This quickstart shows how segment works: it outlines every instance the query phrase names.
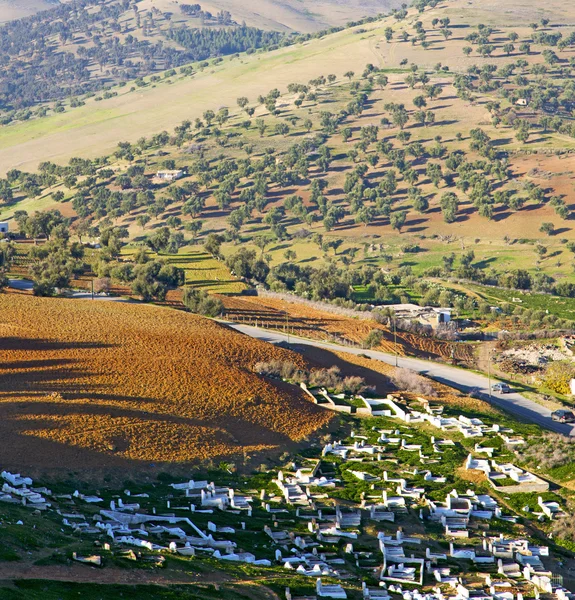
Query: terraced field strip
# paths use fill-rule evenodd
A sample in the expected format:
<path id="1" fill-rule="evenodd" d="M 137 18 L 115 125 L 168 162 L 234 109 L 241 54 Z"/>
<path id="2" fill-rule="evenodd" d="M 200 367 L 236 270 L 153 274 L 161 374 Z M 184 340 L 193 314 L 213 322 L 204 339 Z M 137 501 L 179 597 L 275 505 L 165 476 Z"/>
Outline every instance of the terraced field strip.
<path id="1" fill-rule="evenodd" d="M 473 359 L 473 347 L 459 343 L 455 344 L 401 331 L 397 331 L 397 345 L 394 341 L 394 334 L 386 327 L 371 320 L 357 319 L 321 311 L 300 303 L 262 297 L 242 296 L 223 299 L 226 310 L 226 319 L 284 332 L 323 341 L 334 341 L 360 347 L 367 336 L 374 328 L 383 332 L 383 338 L 377 349 L 392 354 L 422 356 L 438 356 L 444 359 L 454 359 L 470 363 Z"/>
<path id="2" fill-rule="evenodd" d="M 157 254 L 149 252 L 150 257 L 162 259 L 184 270 L 186 277 L 186 284 L 212 293 L 223 294 L 238 294 L 247 289 L 247 285 L 233 276 L 223 262 L 216 259 L 208 253 L 191 245 L 180 249 L 178 254 Z M 123 256 L 130 257 L 137 251 L 134 247 L 123 250 Z"/>

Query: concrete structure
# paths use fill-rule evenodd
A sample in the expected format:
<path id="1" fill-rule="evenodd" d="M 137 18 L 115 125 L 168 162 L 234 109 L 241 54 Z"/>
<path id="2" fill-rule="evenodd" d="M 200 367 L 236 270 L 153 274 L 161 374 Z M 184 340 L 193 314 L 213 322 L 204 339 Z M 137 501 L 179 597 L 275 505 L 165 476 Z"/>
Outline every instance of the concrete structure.
<path id="1" fill-rule="evenodd" d="M 438 327 L 439 325 L 451 322 L 451 308 L 439 308 L 427 306 L 425 308 L 415 304 L 396 304 L 389 307 L 393 310 L 397 319 L 407 321 L 417 321 L 425 325 L 429 325 L 434 328 Z"/>
<path id="2" fill-rule="evenodd" d="M 163 170 L 156 173 L 156 178 L 161 180 L 170 182 L 179 179 L 184 176 L 184 170 Z"/>

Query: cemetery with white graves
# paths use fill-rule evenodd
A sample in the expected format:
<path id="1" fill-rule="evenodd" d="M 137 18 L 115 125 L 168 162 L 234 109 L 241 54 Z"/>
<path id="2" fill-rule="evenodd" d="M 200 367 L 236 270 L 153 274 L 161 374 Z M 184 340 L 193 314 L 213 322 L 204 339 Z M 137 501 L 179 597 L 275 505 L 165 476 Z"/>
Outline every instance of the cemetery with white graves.
<path id="1" fill-rule="evenodd" d="M 39 564 L 74 565 L 84 569 L 215 570 L 262 580 L 280 598 L 288 600 L 330 598 L 412 600 L 483 600 L 572 599 L 570 571 L 575 572 L 574 543 L 571 525 L 572 491 L 559 483 L 560 475 L 533 460 L 535 450 L 549 444 L 549 437 L 537 427 L 515 422 L 505 415 L 478 413 L 411 395 L 394 394 L 381 398 L 335 396 L 323 389 L 307 391 L 328 403 L 366 408 L 363 417 L 343 414 L 340 429 L 270 467 L 245 475 L 227 463 L 208 470 L 195 469 L 188 478 L 163 475 L 153 482 L 132 481 L 121 489 L 88 486 L 79 489 L 32 479 L 25 474 L 2 471 L 0 497 L 0 560 L 18 560 L 23 538 L 41 558 Z"/>

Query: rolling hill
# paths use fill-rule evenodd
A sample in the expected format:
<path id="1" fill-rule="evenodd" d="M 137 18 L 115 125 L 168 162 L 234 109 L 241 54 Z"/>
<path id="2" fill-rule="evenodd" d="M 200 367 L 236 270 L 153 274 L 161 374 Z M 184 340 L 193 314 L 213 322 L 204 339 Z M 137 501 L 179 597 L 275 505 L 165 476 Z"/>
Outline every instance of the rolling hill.
<path id="1" fill-rule="evenodd" d="M 358 28 L 348 30 L 320 39 L 262 54 L 252 54 L 226 60 L 196 73 L 193 78 L 181 75 L 143 87 L 119 89 L 117 96 L 101 101 L 90 99 L 82 106 L 41 118 L 12 124 L 0 129 L 0 174 L 14 168 L 29 170 L 36 168 L 39 162 L 46 160 L 62 163 L 75 156 L 94 158 L 111 151 L 120 140 L 134 141 L 140 137 L 172 129 L 184 120 L 200 117 L 205 110 L 234 105 L 238 96 L 257 97 L 275 87 L 285 91 L 289 83 L 314 78 L 336 65 L 336 71 L 340 77 L 348 70 L 358 68 L 368 62 L 383 64 L 374 47 L 378 35 L 382 36 L 383 24 L 366 26 L 367 34 L 357 34 Z"/>
<path id="2" fill-rule="evenodd" d="M 6 22 L 30 16 L 40 11 L 48 10 L 54 6 L 54 3 L 46 0 L 0 0 L 0 23 Z"/>
<path id="3" fill-rule="evenodd" d="M 285 29 L 300 32 L 311 32 L 334 26 L 341 26 L 351 21 L 355 21 L 362 18 L 376 15 L 401 6 L 401 2 L 397 0 L 354 0 L 347 2 L 340 0 L 270 0 L 211 0 L 205 5 L 220 10 L 228 10 L 240 21 L 244 20 L 250 24 L 264 28 L 281 30 Z"/>
<path id="4" fill-rule="evenodd" d="M 229 11 L 239 23 L 244 21 L 250 26 L 282 31 L 311 32 L 333 26 L 338 26 L 363 17 L 375 15 L 401 5 L 400 0 L 355 0 L 348 2 L 337 0 L 324 0 L 312 2 L 308 0 L 261 0 L 245 2 L 238 0 L 211 0 L 201 3 L 203 7 L 215 14 L 223 9 Z M 51 9 L 58 3 L 47 0 L 0 0 L 0 23 L 27 17 L 41 11 Z M 153 7 L 163 12 L 179 13 L 179 3 L 174 0 L 142 0 L 139 4 L 141 10 L 149 10 Z"/>
<path id="5" fill-rule="evenodd" d="M 481 3 L 468 13 L 460 0 L 395 13 L 272 51 L 241 54 L 193 68 L 193 76 L 170 72 L 160 79 L 148 78 L 108 99 L 87 99 L 84 106 L 6 126 L 0 132 L 0 156 L 5 169 L 45 161 L 38 176 L 13 170 L 2 186 L 11 193 L 0 215 L 7 219 L 17 212 L 56 208 L 83 225 L 122 229 L 133 245 L 146 244 L 165 227 L 178 237 L 180 247 L 222 236 L 214 258 L 228 261 L 228 269 L 240 278 L 256 280 L 278 292 L 290 291 L 312 299 L 383 304 L 413 302 L 458 305 L 458 313 L 476 317 L 483 294 L 446 283 L 447 277 L 544 293 L 557 291 L 562 300 L 555 316 L 561 319 L 571 316 L 573 239 L 571 192 L 574 178 L 573 80 L 575 36 L 572 25 L 560 23 L 564 15 L 560 3 L 551 3 L 538 22 L 539 8 L 529 3 L 520 15 L 516 4 Z M 180 168 L 184 179 L 170 184 L 155 177 L 158 170 Z M 188 268 L 189 282 L 209 290 L 213 281 Z M 489 25 L 498 13 L 515 15 L 513 26 Z M 267 264 L 255 277 L 249 266 L 259 258 Z M 113 261 L 98 271 L 107 275 L 116 268 Z M 510 292 L 509 302 L 523 302 Z"/>

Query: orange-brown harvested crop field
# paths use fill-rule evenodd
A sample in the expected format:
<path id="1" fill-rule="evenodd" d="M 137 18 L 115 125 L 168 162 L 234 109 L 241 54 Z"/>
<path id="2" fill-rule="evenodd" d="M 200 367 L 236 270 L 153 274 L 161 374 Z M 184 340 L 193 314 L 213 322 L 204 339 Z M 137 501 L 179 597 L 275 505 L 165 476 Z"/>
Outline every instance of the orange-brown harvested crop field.
<path id="1" fill-rule="evenodd" d="M 4 294 L 0 296 L 0 468 L 35 469 L 79 469 L 138 468 L 211 459 L 216 460 L 279 450 L 315 432 L 331 420 L 332 414 L 307 401 L 297 388 L 259 378 L 250 370 L 257 361 L 274 359 L 289 360 L 305 366 L 301 356 L 246 337 L 214 322 L 179 311 L 159 307 L 99 301 L 37 298 L 31 296 Z"/>

